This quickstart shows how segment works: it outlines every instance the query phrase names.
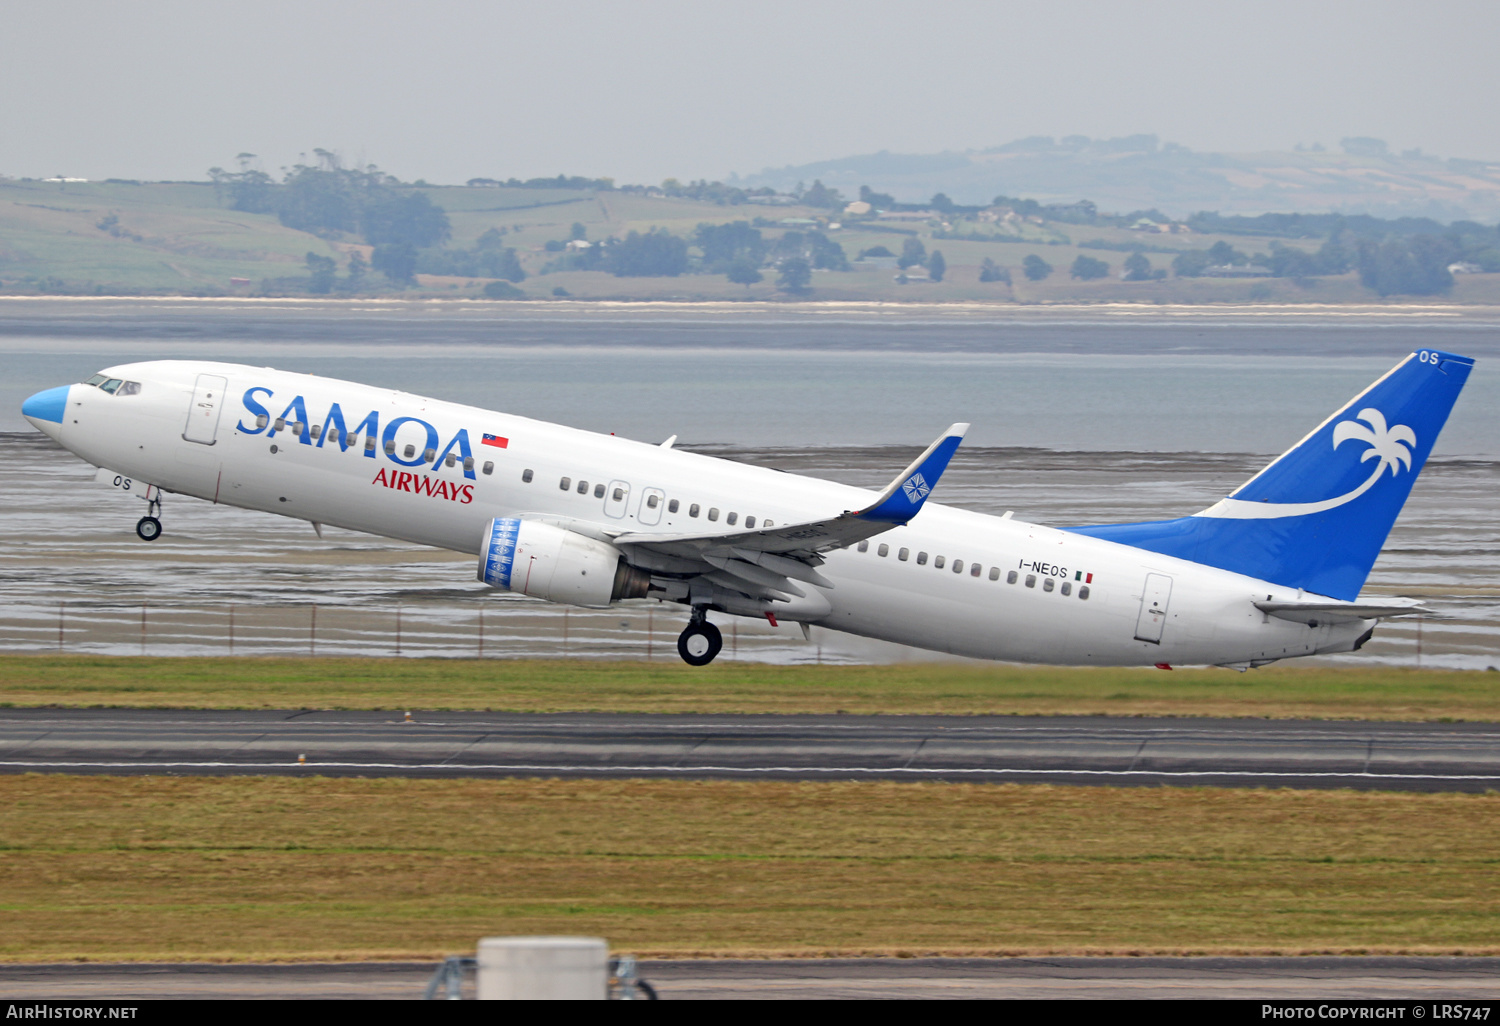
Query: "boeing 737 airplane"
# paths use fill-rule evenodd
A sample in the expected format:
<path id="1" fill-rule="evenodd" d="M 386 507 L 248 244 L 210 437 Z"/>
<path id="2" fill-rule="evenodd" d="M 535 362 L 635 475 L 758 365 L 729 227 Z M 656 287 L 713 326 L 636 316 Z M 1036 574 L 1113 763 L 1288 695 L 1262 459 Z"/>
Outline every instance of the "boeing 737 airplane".
<path id="1" fill-rule="evenodd" d="M 723 646 L 712 611 L 822 627 L 970 657 L 1054 664 L 1136 665 L 1215 664 L 1245 669 L 1292 656 L 1356 651 L 1369 639 L 1379 618 L 1422 609 L 1402 599 L 1361 600 L 1361 588 L 1474 363 L 1466 357 L 1426 349 L 1410 355 L 1232 494 L 1192 516 L 1157 522 L 1057 529 L 928 502 L 968 426 L 955 423 L 880 493 L 675 450 L 675 437 L 654 445 L 335 379 L 227 363 L 156 361 L 114 366 L 83 382 L 37 393 L 22 405 L 28 422 L 95 467 L 98 481 L 137 494 L 150 505 L 135 529 L 144 541 L 160 537 L 162 496 L 171 493 L 335 526 L 476 555 L 480 579 L 494 588 L 595 609 L 626 599 L 652 598 L 685 606 L 690 619 L 677 644 L 688 664 L 707 665 Z"/>

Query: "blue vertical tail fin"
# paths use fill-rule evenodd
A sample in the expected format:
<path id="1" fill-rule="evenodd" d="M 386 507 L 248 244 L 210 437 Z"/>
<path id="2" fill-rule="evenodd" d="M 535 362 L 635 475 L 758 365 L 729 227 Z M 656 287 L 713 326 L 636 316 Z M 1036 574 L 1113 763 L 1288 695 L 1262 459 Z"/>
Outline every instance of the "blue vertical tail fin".
<path id="1" fill-rule="evenodd" d="M 1339 599 L 1354 600 L 1367 577 L 1473 366 L 1471 359 L 1426 348 L 1407 357 L 1231 495 L 1194 516 L 1159 522 L 1072 528 L 1077 533 L 1102 538 Z"/>

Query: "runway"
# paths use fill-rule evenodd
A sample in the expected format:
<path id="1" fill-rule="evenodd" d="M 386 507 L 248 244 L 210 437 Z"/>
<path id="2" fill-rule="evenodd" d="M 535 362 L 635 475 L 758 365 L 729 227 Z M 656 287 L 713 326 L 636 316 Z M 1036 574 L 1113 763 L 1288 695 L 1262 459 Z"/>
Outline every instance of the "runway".
<path id="1" fill-rule="evenodd" d="M 796 959 L 792 960 L 642 960 L 639 971 L 663 999 L 1141 999 L 1231 999 L 1265 1001 L 1493 1001 L 1500 997 L 1500 959 L 1476 957 L 1405 957 L 1117 958 L 1033 957 L 1027 958 Z M 436 964 L 406 962 L 322 964 L 72 964 L 0 965 L 0 995 L 11 1000 L 110 1000 L 296 998 L 353 999 L 413 999 L 421 997 Z M 464 997 L 473 996 L 472 976 L 465 982 Z"/>
<path id="2" fill-rule="evenodd" d="M 7 709 L 0 713 L 0 772 L 214 775 L 229 774 L 299 774 L 431 777 L 603 777 L 941 780 L 972 782 L 1036 782 L 1121 786 L 1344 787 L 1425 791 L 1482 791 L 1500 787 L 1500 724 L 1325 722 L 1256 720 L 1000 717 L 656 715 L 240 711 Z"/>

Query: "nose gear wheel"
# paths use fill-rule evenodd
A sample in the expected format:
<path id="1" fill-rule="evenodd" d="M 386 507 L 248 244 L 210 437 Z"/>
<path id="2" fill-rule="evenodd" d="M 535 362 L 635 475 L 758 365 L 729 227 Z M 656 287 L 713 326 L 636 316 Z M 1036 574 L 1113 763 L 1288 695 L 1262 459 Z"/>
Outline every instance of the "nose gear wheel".
<path id="1" fill-rule="evenodd" d="M 139 538 L 145 541 L 153 541 L 160 537 L 163 531 L 162 525 L 158 515 L 161 510 L 161 503 L 158 497 L 149 500 L 148 509 L 148 514 L 140 519 L 136 526 L 136 532 Z"/>

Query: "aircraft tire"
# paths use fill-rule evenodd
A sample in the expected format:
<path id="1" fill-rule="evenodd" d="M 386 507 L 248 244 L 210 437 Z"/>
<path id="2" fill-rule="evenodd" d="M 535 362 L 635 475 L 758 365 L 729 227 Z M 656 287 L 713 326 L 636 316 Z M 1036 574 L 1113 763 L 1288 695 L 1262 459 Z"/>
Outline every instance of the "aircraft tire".
<path id="1" fill-rule="evenodd" d="M 716 626 L 705 620 L 698 623 L 690 623 L 679 636 L 677 645 L 680 656 L 688 664 L 694 666 L 703 666 L 712 662 L 723 648 L 722 634 Z"/>
<path id="2" fill-rule="evenodd" d="M 159 519 L 152 516 L 141 517 L 136 526 L 136 533 L 142 540 L 153 541 L 160 537 L 163 529 Z"/>

